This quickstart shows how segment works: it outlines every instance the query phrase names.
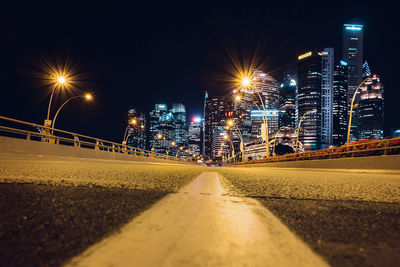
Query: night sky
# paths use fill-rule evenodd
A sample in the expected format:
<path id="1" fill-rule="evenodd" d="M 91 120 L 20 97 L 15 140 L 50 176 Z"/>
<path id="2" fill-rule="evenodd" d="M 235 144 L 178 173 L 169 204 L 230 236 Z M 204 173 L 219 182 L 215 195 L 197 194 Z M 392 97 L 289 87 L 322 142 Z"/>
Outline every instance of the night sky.
<path id="1" fill-rule="evenodd" d="M 99 2 L 89 4 L 66 2 L 54 2 L 46 4 L 35 4 L 2 7 L 0 31 L 0 115 L 42 124 L 47 111 L 50 90 L 43 86 L 38 75 L 40 62 L 44 61 L 61 63 L 67 59 L 81 77 L 80 89 L 95 93 L 95 101 L 91 104 L 76 101 L 68 104 L 57 119 L 57 128 L 73 131 L 113 141 L 121 141 L 126 124 L 128 109 L 133 108 L 147 112 L 151 110 L 155 103 L 185 103 L 189 119 L 192 115 L 202 115 L 203 95 L 206 89 L 212 95 L 228 94 L 230 85 L 225 80 L 231 77 L 227 70 L 229 54 L 241 57 L 250 57 L 255 54 L 266 72 L 275 73 L 276 79 L 280 79 L 279 72 L 295 61 L 295 48 L 314 40 L 320 40 L 324 47 L 334 47 L 337 58 L 341 57 L 342 27 L 344 23 L 364 24 L 364 57 L 369 63 L 372 72 L 381 76 L 385 87 L 385 129 L 400 128 L 400 122 L 396 108 L 400 92 L 396 78 L 399 62 L 399 24 L 395 7 L 382 1 L 370 4 L 366 1 L 351 1 L 340 3 L 336 1 L 307 3 L 283 1 L 267 2 L 243 2 L 240 6 L 231 2 L 207 5 L 202 1 L 189 1 L 185 4 L 175 4 L 165 1 L 163 5 L 155 1 L 148 4 L 135 4 L 108 2 L 105 6 Z M 65 100 L 65 96 L 58 94 L 53 111 Z"/>

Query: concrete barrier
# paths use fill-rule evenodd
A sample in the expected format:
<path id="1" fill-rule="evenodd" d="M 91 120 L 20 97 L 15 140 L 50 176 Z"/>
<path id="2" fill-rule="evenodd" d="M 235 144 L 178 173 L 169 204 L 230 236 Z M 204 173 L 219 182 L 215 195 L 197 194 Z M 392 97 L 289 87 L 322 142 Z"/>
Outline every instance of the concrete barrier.
<path id="1" fill-rule="evenodd" d="M 357 169 L 380 170 L 400 170 L 400 155 L 384 155 L 380 156 L 360 157 L 335 159 L 315 160 L 289 161 L 285 162 L 260 163 L 256 164 L 230 165 L 233 167 L 269 167 L 292 168 L 311 168 L 334 169 Z"/>
<path id="2" fill-rule="evenodd" d="M 116 160 L 138 161 L 149 162 L 178 163 L 191 164 L 193 163 L 187 162 L 151 158 L 113 152 L 104 151 L 72 146 L 51 144 L 43 142 L 0 136 L 0 153 L 34 155 L 38 155 L 60 157 L 86 158 L 93 159 Z"/>

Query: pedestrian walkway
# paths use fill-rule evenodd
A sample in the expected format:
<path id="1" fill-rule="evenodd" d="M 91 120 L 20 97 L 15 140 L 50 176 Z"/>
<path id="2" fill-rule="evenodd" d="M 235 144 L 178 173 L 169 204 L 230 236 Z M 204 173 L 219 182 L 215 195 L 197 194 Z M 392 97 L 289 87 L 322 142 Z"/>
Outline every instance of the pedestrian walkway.
<path id="1" fill-rule="evenodd" d="M 158 202 L 122 228 L 120 232 L 113 235 L 94 245 L 68 263 L 68 266 L 239 266 L 327 266 L 327 263 L 298 238 L 269 211 L 255 200 L 236 196 L 232 196 L 232 190 L 227 181 L 216 172 L 203 172 L 195 180 L 175 194 L 171 194 Z"/>

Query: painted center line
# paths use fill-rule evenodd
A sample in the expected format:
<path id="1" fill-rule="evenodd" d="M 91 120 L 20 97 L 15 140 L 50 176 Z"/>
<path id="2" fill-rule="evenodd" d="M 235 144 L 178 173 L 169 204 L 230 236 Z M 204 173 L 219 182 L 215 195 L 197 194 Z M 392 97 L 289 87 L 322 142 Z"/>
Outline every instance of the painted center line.
<path id="1" fill-rule="evenodd" d="M 120 233 L 115 234 L 90 247 L 82 254 L 72 259 L 67 265 L 72 266 L 328 266 L 328 264 L 299 239 L 269 211 L 255 200 L 246 198 L 228 196 L 222 182 L 223 177 L 214 172 L 204 172 L 196 178 L 193 182 L 181 189 L 178 193 L 169 195 L 144 212 L 122 228 Z"/>

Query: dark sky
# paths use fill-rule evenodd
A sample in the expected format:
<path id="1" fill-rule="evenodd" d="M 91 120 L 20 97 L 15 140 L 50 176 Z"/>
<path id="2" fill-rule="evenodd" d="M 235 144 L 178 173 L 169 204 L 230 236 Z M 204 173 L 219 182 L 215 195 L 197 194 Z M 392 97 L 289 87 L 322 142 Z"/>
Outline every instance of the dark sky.
<path id="1" fill-rule="evenodd" d="M 126 125 L 126 110 L 133 108 L 149 111 L 155 103 L 168 103 L 180 102 L 186 105 L 188 116 L 201 115 L 204 89 L 213 94 L 227 93 L 229 85 L 219 80 L 231 77 L 224 67 L 228 53 L 240 55 L 252 55 L 258 46 L 257 58 L 264 62 L 263 70 L 276 72 L 294 61 L 296 47 L 313 40 L 321 40 L 323 47 L 334 47 L 336 56 L 341 57 L 342 25 L 346 23 L 364 24 L 364 58 L 369 62 L 372 72 L 381 75 L 385 88 L 385 128 L 400 128 L 396 105 L 400 96 L 398 84 L 395 80 L 399 62 L 399 25 L 396 10 L 392 4 L 381 1 L 370 4 L 366 1 L 349 1 L 341 3 L 337 1 L 308 3 L 284 1 L 243 2 L 239 5 L 233 2 L 205 5 L 203 1 L 188 1 L 184 4 L 150 2 L 146 4 L 108 2 L 105 6 L 99 2 L 91 4 L 64 2 L 52 2 L 48 4 L 40 4 L 36 1 L 30 5 L 20 3 L 16 6 L 2 7 L 0 31 L 0 115 L 42 124 L 45 116 L 49 97 L 45 87 L 40 87 L 40 79 L 36 76 L 38 63 L 43 60 L 62 62 L 66 57 L 75 66 L 82 79 L 81 89 L 88 89 L 95 94 L 95 101 L 91 105 L 77 101 L 68 104 L 57 119 L 57 128 L 73 131 L 114 141 L 120 141 Z M 60 94 L 56 99 L 54 109 L 66 99 Z"/>

